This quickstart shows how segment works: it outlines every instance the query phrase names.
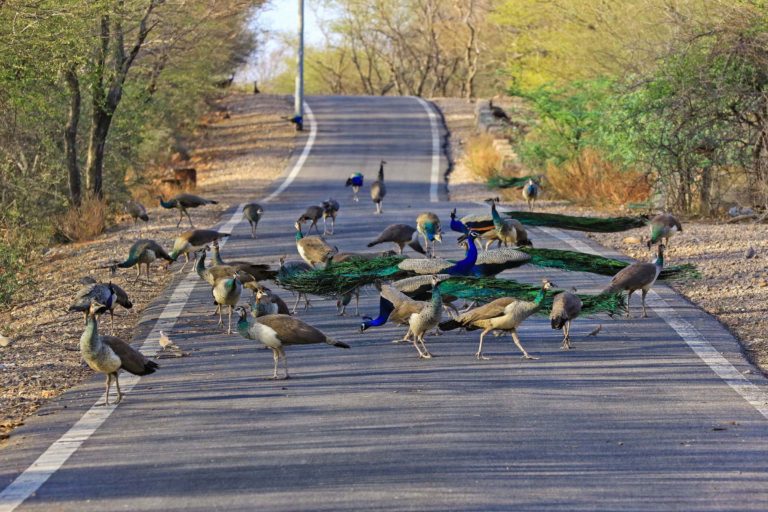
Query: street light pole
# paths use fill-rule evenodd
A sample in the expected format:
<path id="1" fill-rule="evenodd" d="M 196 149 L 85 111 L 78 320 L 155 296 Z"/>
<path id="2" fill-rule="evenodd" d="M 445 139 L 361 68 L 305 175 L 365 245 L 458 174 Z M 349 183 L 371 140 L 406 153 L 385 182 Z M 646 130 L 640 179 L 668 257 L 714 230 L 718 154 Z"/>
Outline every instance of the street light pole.
<path id="1" fill-rule="evenodd" d="M 296 130 L 300 131 L 303 130 L 303 119 L 304 71 L 304 0 L 298 0 L 298 42 L 297 69 L 295 99 L 295 114 L 294 121 L 296 126 Z"/>

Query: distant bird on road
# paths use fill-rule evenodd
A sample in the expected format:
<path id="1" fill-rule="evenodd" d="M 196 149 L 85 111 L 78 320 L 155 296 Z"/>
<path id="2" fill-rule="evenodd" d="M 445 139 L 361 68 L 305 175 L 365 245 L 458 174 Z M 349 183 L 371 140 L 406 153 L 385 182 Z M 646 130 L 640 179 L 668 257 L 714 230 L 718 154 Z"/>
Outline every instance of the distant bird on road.
<path id="1" fill-rule="evenodd" d="M 641 290 L 642 298 L 643 318 L 647 318 L 647 314 L 645 300 L 647 294 L 663 269 L 664 263 L 663 255 L 665 246 L 659 243 L 657 257 L 653 263 L 639 262 L 629 265 L 618 272 L 612 279 L 610 285 L 606 288 L 605 292 L 614 293 L 624 291 L 628 291 L 627 302 L 627 318 L 631 317 L 630 312 L 630 302 L 631 296 L 636 290 Z"/>
<path id="2" fill-rule="evenodd" d="M 371 186 L 370 194 L 372 199 L 376 206 L 376 210 L 375 214 L 379 215 L 383 213 L 382 205 L 384 197 L 386 196 L 386 187 L 384 181 L 384 166 L 387 162 L 381 159 L 378 175 L 378 179 Z"/>
<path id="3" fill-rule="evenodd" d="M 240 306 L 235 309 L 239 316 L 237 324 L 237 331 L 242 337 L 262 343 L 273 351 L 274 365 L 273 379 L 278 379 L 278 364 L 281 356 L 284 362 L 285 372 L 284 378 L 289 379 L 287 358 L 284 347 L 294 345 L 319 344 L 324 343 L 336 347 L 350 349 L 349 345 L 329 337 L 317 329 L 294 317 L 280 314 L 263 316 L 256 318 L 252 322 L 248 322 L 248 313 L 244 307 Z"/>
<path id="4" fill-rule="evenodd" d="M 358 193 L 363 184 L 364 178 L 363 174 L 359 172 L 355 172 L 350 175 L 346 182 L 345 186 L 349 187 L 350 186 L 352 187 L 353 195 L 353 202 L 359 202 Z"/>
<path id="5" fill-rule="evenodd" d="M 536 181 L 531 178 L 530 177 L 523 187 L 522 194 L 523 198 L 527 201 L 529 209 L 531 212 L 533 208 L 533 204 L 537 200 L 540 192 L 540 185 Z"/>
<path id="6" fill-rule="evenodd" d="M 95 405 L 100 406 L 109 405 L 109 392 L 113 378 L 117 392 L 117 398 L 114 404 L 118 404 L 122 399 L 122 393 L 119 386 L 118 372 L 122 369 L 132 374 L 141 376 L 153 373 L 158 369 L 159 365 L 145 356 L 139 351 L 119 338 L 99 335 L 97 316 L 106 311 L 106 306 L 95 301 L 89 305 L 87 313 L 86 327 L 80 339 L 80 349 L 82 357 L 93 370 L 105 374 L 107 378 L 106 385 L 105 402 Z"/>
<path id="7" fill-rule="evenodd" d="M 310 222 L 310 225 L 307 234 L 311 234 L 313 226 L 319 235 L 319 228 L 317 227 L 317 223 L 320 218 L 323 217 L 324 212 L 324 208 L 321 206 L 314 205 L 308 207 L 302 215 L 298 218 L 297 223 L 302 226 L 306 222 Z"/>
<path id="8" fill-rule="evenodd" d="M 243 217 L 249 222 L 251 229 L 251 234 L 252 238 L 256 238 L 256 229 L 259 222 L 264 211 L 262 207 L 258 204 L 254 203 L 249 203 L 244 206 L 243 211 Z"/>
<path id="9" fill-rule="evenodd" d="M 172 198 L 165 202 L 163 195 L 157 196 L 162 207 L 168 209 L 178 208 L 180 212 L 180 217 L 176 227 L 178 228 L 185 214 L 187 216 L 190 223 L 190 227 L 195 229 L 187 209 L 194 208 L 211 204 L 218 204 L 218 201 L 208 199 L 188 193 L 182 193 L 172 197 Z"/>
<path id="10" fill-rule="evenodd" d="M 324 231 L 323 234 L 333 235 L 335 228 L 335 222 L 337 214 L 340 208 L 339 202 L 332 198 L 330 198 L 327 200 L 322 202 L 323 212 Z M 327 225 L 327 220 L 329 217 L 331 220 L 331 228 L 328 232 Z"/>
<path id="11" fill-rule="evenodd" d="M 563 291 L 555 296 L 550 314 L 551 328 L 558 330 L 562 330 L 564 336 L 563 339 L 561 349 L 568 350 L 571 348 L 570 330 L 570 323 L 580 315 L 582 308 L 582 301 L 576 294 L 567 291 Z"/>
<path id="12" fill-rule="evenodd" d="M 129 200 L 125 206 L 125 210 L 132 218 L 135 225 L 139 219 L 145 222 L 149 222 L 149 217 L 147 213 L 146 209 L 142 204 L 138 202 L 133 200 Z"/>
<path id="13" fill-rule="evenodd" d="M 338 252 L 336 248 L 330 246 L 324 239 L 319 236 L 304 236 L 301 230 L 301 225 L 298 221 L 295 223 L 296 235 L 296 244 L 297 250 L 302 259 L 313 267 L 320 263 L 325 263 L 329 257 Z"/>
<path id="14" fill-rule="evenodd" d="M 150 265 L 159 258 L 166 260 L 168 265 L 175 261 L 166 251 L 162 246 L 153 240 L 147 239 L 139 239 L 130 247 L 129 251 L 128 258 L 122 262 L 114 262 L 109 266 L 114 275 L 117 268 L 129 268 L 135 266 L 137 267 L 137 275 L 133 282 L 137 282 L 140 279 L 142 263 L 146 265 L 146 276 L 148 281 L 150 277 Z"/>
<path id="15" fill-rule="evenodd" d="M 223 326 L 223 310 L 224 306 L 228 306 L 228 323 L 227 334 L 231 334 L 231 324 L 233 308 L 236 306 L 242 293 L 242 284 L 236 273 L 231 276 L 232 277 L 220 279 L 215 283 L 212 290 L 212 294 L 215 302 L 219 309 L 219 326 Z"/>
<path id="16" fill-rule="evenodd" d="M 372 247 L 379 244 L 389 242 L 394 243 L 398 248 L 398 253 L 402 254 L 405 246 L 407 245 L 420 254 L 426 254 L 426 251 L 422 247 L 418 240 L 418 230 L 406 224 L 392 224 L 383 230 L 375 240 L 367 244 L 367 247 Z"/>

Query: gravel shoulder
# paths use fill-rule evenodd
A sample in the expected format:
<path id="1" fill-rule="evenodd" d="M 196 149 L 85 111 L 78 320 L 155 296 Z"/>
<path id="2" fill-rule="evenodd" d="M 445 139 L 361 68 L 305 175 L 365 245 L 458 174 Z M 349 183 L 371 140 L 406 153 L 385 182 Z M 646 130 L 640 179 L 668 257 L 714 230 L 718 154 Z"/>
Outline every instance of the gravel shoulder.
<path id="1" fill-rule="evenodd" d="M 768 273 L 765 260 L 768 256 L 768 225 L 751 223 L 733 224 L 715 221 L 708 222 L 682 219 L 684 230 L 671 240 L 666 259 L 670 264 L 693 263 L 701 273 L 701 279 L 674 282 L 670 284 L 676 291 L 713 316 L 730 330 L 739 341 L 748 359 L 768 376 L 768 319 L 765 314 L 765 305 L 768 301 Z M 504 209 L 517 210 L 526 208 L 518 189 L 490 190 L 460 162 L 465 141 L 476 133 L 473 105 L 463 100 L 438 98 L 432 101 L 443 111 L 451 138 L 450 155 L 454 162 L 454 170 L 448 177 L 448 187 L 451 200 L 480 201 L 492 195 L 502 196 Z M 646 227 L 619 233 L 587 235 L 601 244 L 638 260 L 650 261 L 654 256 L 643 243 L 649 233 Z M 543 200 L 537 203 L 537 210 L 559 214 L 601 216 L 628 215 L 620 210 L 598 210 L 571 205 L 567 201 L 547 200 L 545 189 Z M 755 256 L 746 257 L 751 248 Z"/>
<path id="2" fill-rule="evenodd" d="M 109 271 L 100 267 L 112 260 L 125 258 L 132 243 L 139 238 L 151 238 L 170 248 L 178 233 L 189 228 L 185 220 L 177 230 L 178 212 L 147 204 L 151 222 L 135 226 L 128 217 L 120 219 L 96 240 L 86 243 L 55 246 L 40 254 L 31 255 L 22 279 L 25 284 L 17 295 L 11 308 L 0 311 L 2 334 L 12 340 L 10 345 L 0 348 L 0 441 L 49 400 L 92 376 L 93 372 L 81 361 L 78 345 L 83 328 L 83 315 L 66 311 L 80 286 L 79 280 L 86 275 L 101 281 L 110 280 Z M 235 93 L 220 101 L 221 112 L 201 120 L 199 133 L 189 164 L 198 170 L 198 185 L 194 193 L 217 200 L 219 204 L 191 210 L 191 215 L 196 227 L 202 228 L 213 225 L 231 204 L 257 199 L 269 184 L 282 174 L 293 151 L 296 137 L 292 126 L 282 118 L 292 114 L 291 98 L 287 96 Z M 143 279 L 133 285 L 134 269 L 123 270 L 112 280 L 127 291 L 134 305 L 129 311 L 118 307 L 115 312 L 115 336 L 130 340 L 143 310 L 164 290 L 172 275 L 154 265 L 150 283 Z M 110 329 L 107 321 L 102 328 Z"/>

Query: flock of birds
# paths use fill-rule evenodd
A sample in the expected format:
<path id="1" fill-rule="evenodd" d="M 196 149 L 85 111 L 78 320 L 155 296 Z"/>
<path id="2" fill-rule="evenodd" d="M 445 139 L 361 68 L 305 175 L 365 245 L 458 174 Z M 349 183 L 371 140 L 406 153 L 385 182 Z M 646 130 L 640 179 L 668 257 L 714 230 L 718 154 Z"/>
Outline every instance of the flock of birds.
<path id="1" fill-rule="evenodd" d="M 155 240 L 140 239 L 133 243 L 125 260 L 107 264 L 113 276 L 120 269 L 137 268 L 134 283 L 141 278 L 143 264 L 146 280 L 150 279 L 151 265 L 165 259 L 166 268 L 183 256 L 186 260 L 179 271 L 183 270 L 194 256 L 196 273 L 210 288 L 222 328 L 224 324 L 224 309 L 228 312 L 227 335 L 232 333 L 232 315 L 236 315 L 235 330 L 240 336 L 260 343 L 272 350 L 274 361 L 273 378 L 277 378 L 280 359 L 284 364 L 284 379 L 289 377 L 285 346 L 325 343 L 340 348 L 350 348 L 296 317 L 296 311 L 303 298 L 305 310 L 311 304 L 306 294 L 298 293 L 292 309 L 273 291 L 262 283 L 348 261 L 363 261 L 402 252 L 407 247 L 427 258 L 405 259 L 414 268 L 428 269 L 429 273 L 395 282 L 375 282 L 380 294 L 379 315 L 375 318 L 363 317 L 360 332 L 391 322 L 408 328 L 406 334 L 395 342 L 412 342 L 420 358 L 432 358 L 424 339 L 428 333 L 460 329 L 480 331 L 477 359 L 488 359 L 483 353 L 483 342 L 488 333 L 509 334 L 525 359 L 536 359 L 525 350 L 516 331 L 524 321 L 541 310 L 546 296 L 555 285 L 544 278 L 534 301 L 503 297 L 481 305 L 471 304 L 462 312 L 440 290 L 439 283 L 446 274 L 461 274 L 478 262 L 478 244 L 489 254 L 494 243 L 501 247 L 533 245 L 524 226 L 514 219 L 502 219 L 497 210 L 498 197 L 489 199 L 490 215 L 477 215 L 458 218 L 455 209 L 451 212 L 450 229 L 459 233 L 458 241 L 467 252 L 463 261 L 449 262 L 436 258 L 436 243 L 442 242 L 444 234 L 438 214 L 426 211 L 417 216 L 415 226 L 400 223 L 387 226 L 367 247 L 391 242 L 396 251 L 369 253 L 341 252 L 323 237 L 333 235 L 340 204 L 332 198 L 310 207 L 294 222 L 296 250 L 301 260 L 281 258 L 279 270 L 272 270 L 268 264 L 222 260 L 220 241 L 230 235 L 215 230 L 194 229 L 188 210 L 217 202 L 184 192 L 167 201 L 160 195 L 160 206 L 180 211 L 178 227 L 186 214 L 191 229 L 177 236 L 169 253 Z M 118 377 L 120 369 L 136 375 L 145 375 L 157 371 L 158 365 L 122 339 L 99 333 L 99 317 L 106 312 L 113 316 L 117 305 L 130 310 L 132 304 L 126 292 L 111 281 L 104 283 L 86 277 L 70 310 L 84 313 L 86 326 L 80 340 L 81 355 L 92 369 L 106 375 L 106 399 L 102 405 L 108 405 L 111 385 L 114 380 L 117 394 L 116 404 L 122 399 Z M 633 263 L 616 274 L 606 289 L 607 293 L 642 292 L 643 317 L 647 316 L 645 298 L 664 266 L 664 248 L 673 234 L 683 229 L 672 215 L 662 214 L 652 220 L 649 247 L 658 242 L 657 257 L 653 263 Z M 565 290 L 555 296 L 549 316 L 552 328 L 563 331 L 562 350 L 571 348 L 570 325 L 582 312 L 582 300 L 574 293 Z M 376 215 L 382 215 L 386 190 L 382 159 L 377 179 L 369 188 Z M 260 205 L 251 202 L 243 208 L 243 218 L 249 222 L 253 239 L 264 210 Z M 356 203 L 365 180 L 362 173 L 354 173 L 346 181 Z M 132 200 L 125 208 L 135 221 L 149 221 L 146 208 Z M 343 316 L 353 296 L 359 301 L 359 288 L 344 294 L 337 299 L 338 314 Z M 523 197 L 532 205 L 540 193 L 535 181 L 523 187 Z M 245 288 L 253 295 L 247 307 L 241 304 Z M 176 346 L 162 332 L 161 346 Z M 414 292 L 426 288 L 430 292 L 423 298 Z M 212 262 L 206 267 L 206 255 L 210 250 Z M 321 236 L 318 224 L 322 218 L 324 230 Z M 450 312 L 448 319 L 442 318 L 446 309 Z"/>

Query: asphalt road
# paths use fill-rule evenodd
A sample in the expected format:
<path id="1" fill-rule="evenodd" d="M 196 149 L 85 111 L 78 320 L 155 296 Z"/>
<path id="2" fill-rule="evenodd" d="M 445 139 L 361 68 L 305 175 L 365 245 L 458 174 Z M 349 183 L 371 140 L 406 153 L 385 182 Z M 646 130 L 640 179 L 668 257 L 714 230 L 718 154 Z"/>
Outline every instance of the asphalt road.
<path id="1" fill-rule="evenodd" d="M 359 334 L 357 316 L 337 317 L 333 302 L 317 300 L 301 318 L 352 346 L 350 351 L 321 345 L 287 349 L 293 380 L 271 382 L 272 354 L 237 336 L 226 336 L 216 326 L 208 287 L 194 277 L 179 276 L 167 295 L 146 311 L 136 343 L 149 336 L 148 349 L 156 342 L 157 317 L 191 357 L 161 360 L 162 371 L 140 379 L 121 405 L 109 414 L 73 426 L 101 396 L 102 376 L 52 402 L 18 431 L 0 452 L 0 489 L 5 489 L 56 440 L 67 435 L 47 457 L 74 450 L 58 468 L 35 466 L 13 485 L 50 473 L 50 477 L 15 510 L 31 511 L 390 510 L 734 510 L 768 510 L 768 421 L 765 416 L 767 382 L 742 358 L 737 343 L 717 322 L 660 284 L 650 319 L 583 318 L 574 323 L 574 351 L 560 352 L 560 337 L 543 317 L 529 320 L 519 332 L 524 345 L 538 361 L 522 361 L 510 338 L 489 338 L 485 350 L 491 361 L 474 360 L 478 333 L 452 333 L 426 339 L 435 359 L 419 361 L 412 346 L 389 343 L 403 331 L 389 326 Z M 430 208 L 447 222 L 451 204 L 429 202 L 433 139 L 425 108 L 413 98 L 322 98 L 309 99 L 317 121 L 317 137 L 304 166 L 290 187 L 266 205 L 257 241 L 251 240 L 247 223 L 238 222 L 222 252 L 225 258 L 276 261 L 281 254 L 296 255 L 291 223 L 307 206 L 333 195 L 342 203 L 333 243 L 343 250 L 360 251 L 386 224 L 413 221 L 418 213 Z M 506 274 L 532 284 L 547 275 L 560 287 L 576 286 L 585 293 L 601 288 L 609 278 L 525 267 Z M 535 245 L 544 247 L 600 249 L 580 235 L 552 230 L 531 230 Z M 367 192 L 382 158 L 388 161 L 386 180 L 389 190 L 382 217 L 375 217 Z M 344 178 L 355 169 L 365 173 L 367 182 L 359 204 L 352 203 Z M 375 317 L 379 298 L 371 291 L 363 296 L 361 311 Z M 0 511 L 14 510 L 9 488 L 0 492 Z M 449 235 L 437 255 L 460 256 Z M 457 204 L 461 215 L 487 208 L 476 204 Z M 583 336 L 600 323 L 604 328 L 596 338 Z"/>

